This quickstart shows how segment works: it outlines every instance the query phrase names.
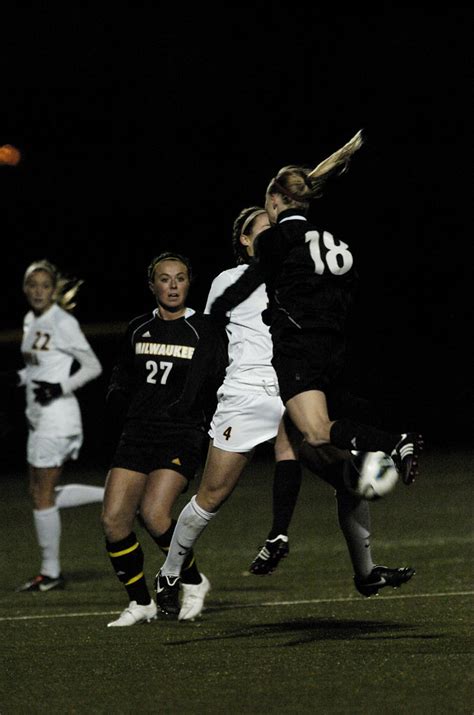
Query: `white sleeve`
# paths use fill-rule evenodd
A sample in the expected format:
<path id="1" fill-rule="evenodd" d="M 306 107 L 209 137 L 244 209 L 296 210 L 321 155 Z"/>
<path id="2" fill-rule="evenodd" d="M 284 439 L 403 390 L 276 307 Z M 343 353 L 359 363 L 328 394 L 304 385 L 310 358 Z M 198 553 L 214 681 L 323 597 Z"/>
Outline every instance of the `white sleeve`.
<path id="1" fill-rule="evenodd" d="M 229 286 L 234 282 L 226 270 L 217 276 L 213 281 L 209 292 L 206 304 L 204 311 L 205 314 L 209 314 L 213 303 L 225 290 Z"/>
<path id="2" fill-rule="evenodd" d="M 25 386 L 27 381 L 26 377 L 27 373 L 27 371 L 26 367 L 17 371 L 18 377 L 19 377 L 19 381 L 18 386 Z"/>
<path id="3" fill-rule="evenodd" d="M 79 370 L 61 383 L 63 394 L 68 394 L 75 391 L 102 373 L 102 368 L 100 363 L 82 331 L 76 319 L 64 321 L 61 326 L 61 336 L 62 350 L 74 357 L 80 365 Z"/>

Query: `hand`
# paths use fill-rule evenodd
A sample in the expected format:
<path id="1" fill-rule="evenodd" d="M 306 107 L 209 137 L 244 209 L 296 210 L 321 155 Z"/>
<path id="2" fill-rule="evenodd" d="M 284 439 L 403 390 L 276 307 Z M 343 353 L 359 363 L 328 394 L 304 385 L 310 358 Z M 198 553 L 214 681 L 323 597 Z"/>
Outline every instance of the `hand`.
<path id="1" fill-rule="evenodd" d="M 52 383 L 44 381 L 33 380 L 39 386 L 33 390 L 35 396 L 35 400 L 39 403 L 44 406 L 50 404 L 53 400 L 58 398 L 63 394 L 61 386 L 59 383 Z"/>

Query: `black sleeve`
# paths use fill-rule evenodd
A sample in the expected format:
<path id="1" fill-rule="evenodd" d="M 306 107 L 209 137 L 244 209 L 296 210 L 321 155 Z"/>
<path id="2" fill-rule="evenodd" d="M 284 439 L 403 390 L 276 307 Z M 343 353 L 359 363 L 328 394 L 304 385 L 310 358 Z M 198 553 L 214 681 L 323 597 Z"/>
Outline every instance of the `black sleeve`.
<path id="1" fill-rule="evenodd" d="M 215 322 L 221 325 L 227 323 L 228 319 L 226 313 L 244 301 L 265 281 L 258 262 L 253 262 L 237 281 L 228 287 L 213 303 L 210 309 L 210 314 Z"/>
<path id="2" fill-rule="evenodd" d="M 209 423 L 217 403 L 217 391 L 224 379 L 228 362 L 227 341 L 225 330 L 209 316 L 205 315 L 203 319 L 200 338 L 194 353 L 183 390 L 179 398 L 170 408 L 170 414 L 176 417 L 186 415 L 196 403 L 200 405 Z"/>
<path id="3" fill-rule="evenodd" d="M 105 415 L 106 419 L 105 432 L 105 446 L 108 456 L 111 456 L 120 437 L 130 403 L 133 388 L 134 374 L 132 340 L 133 327 L 130 323 L 125 334 L 122 338 L 118 353 L 117 360 L 112 370 L 105 400 Z"/>
<path id="4" fill-rule="evenodd" d="M 120 391 L 130 396 L 133 390 L 134 374 L 134 358 L 132 340 L 132 336 L 134 328 L 133 322 L 128 327 L 126 332 L 122 339 L 119 347 L 117 359 L 111 373 L 106 399 L 108 400 L 110 394 L 116 391 Z"/>

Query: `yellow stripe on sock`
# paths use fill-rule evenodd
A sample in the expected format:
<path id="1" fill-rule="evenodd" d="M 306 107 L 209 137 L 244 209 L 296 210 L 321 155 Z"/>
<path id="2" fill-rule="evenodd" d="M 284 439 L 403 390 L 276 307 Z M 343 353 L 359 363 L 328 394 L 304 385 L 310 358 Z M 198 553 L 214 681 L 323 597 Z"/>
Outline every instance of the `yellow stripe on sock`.
<path id="1" fill-rule="evenodd" d="M 183 570 L 187 570 L 193 566 L 196 560 L 194 554 L 193 557 L 191 561 L 186 567 L 187 568 L 183 568 Z"/>
<path id="2" fill-rule="evenodd" d="M 109 556 L 113 558 L 122 556 L 127 554 L 139 547 L 139 545 L 138 540 L 134 545 L 128 548 L 121 551 L 115 552 L 108 552 Z"/>
<path id="3" fill-rule="evenodd" d="M 144 574 L 145 573 L 141 572 L 139 574 L 133 577 L 127 582 L 125 583 L 125 587 L 134 583 L 144 576 Z"/>

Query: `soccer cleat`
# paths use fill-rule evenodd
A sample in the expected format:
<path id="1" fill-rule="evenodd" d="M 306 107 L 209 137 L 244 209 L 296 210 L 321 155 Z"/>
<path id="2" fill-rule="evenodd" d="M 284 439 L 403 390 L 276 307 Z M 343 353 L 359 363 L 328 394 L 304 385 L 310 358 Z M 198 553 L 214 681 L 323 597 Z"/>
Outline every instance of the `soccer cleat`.
<path id="1" fill-rule="evenodd" d="M 423 449 L 423 440 L 422 436 L 416 433 L 401 434 L 401 439 L 395 447 L 391 454 L 393 460 L 398 471 L 401 476 L 404 483 L 408 485 L 414 481 L 418 473 L 418 458 L 420 453 Z"/>
<path id="2" fill-rule="evenodd" d="M 361 595 L 368 597 L 378 594 L 379 589 L 389 586 L 396 588 L 409 581 L 416 572 L 413 568 L 406 567 L 402 568 L 391 569 L 384 566 L 375 566 L 367 578 L 362 578 L 354 576 L 355 587 Z"/>
<path id="3" fill-rule="evenodd" d="M 26 582 L 16 589 L 17 592 L 45 592 L 54 589 L 64 589 L 66 582 L 64 578 L 61 574 L 57 577 L 53 578 L 42 574 L 39 574 Z"/>
<path id="4" fill-rule="evenodd" d="M 249 568 L 250 573 L 257 575 L 264 575 L 271 574 L 277 567 L 281 559 L 286 557 L 289 552 L 289 543 L 288 536 L 280 534 L 273 539 L 267 539 L 265 543 L 251 564 Z"/>
<path id="5" fill-rule="evenodd" d="M 204 600 L 211 587 L 209 581 L 205 575 L 201 573 L 202 581 L 198 584 L 188 584 L 181 582 L 183 594 L 181 608 L 179 612 L 178 620 L 186 620 L 193 621 L 196 617 L 200 615 L 204 607 Z"/>
<path id="6" fill-rule="evenodd" d="M 170 577 L 162 575 L 160 570 L 155 578 L 156 601 L 161 613 L 174 618 L 178 617 L 180 610 L 179 597 L 180 577 Z"/>
<path id="7" fill-rule="evenodd" d="M 157 607 L 154 601 L 150 599 L 150 603 L 146 605 L 139 604 L 135 601 L 131 601 L 126 609 L 120 614 L 119 618 L 107 624 L 108 627 L 124 627 L 151 621 L 156 619 L 157 615 Z"/>

